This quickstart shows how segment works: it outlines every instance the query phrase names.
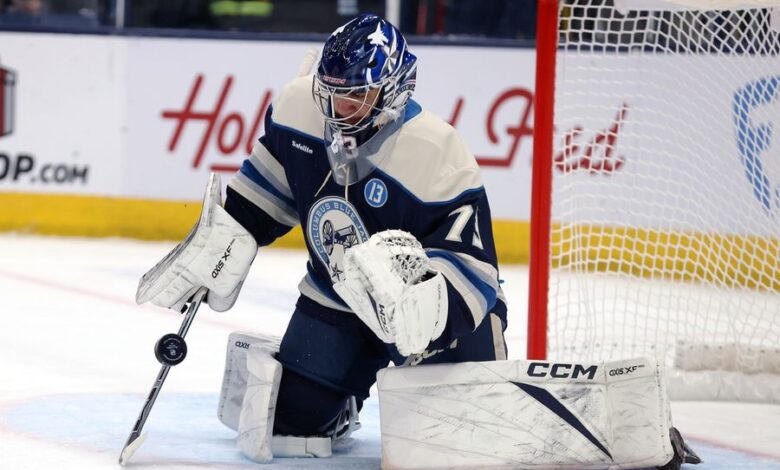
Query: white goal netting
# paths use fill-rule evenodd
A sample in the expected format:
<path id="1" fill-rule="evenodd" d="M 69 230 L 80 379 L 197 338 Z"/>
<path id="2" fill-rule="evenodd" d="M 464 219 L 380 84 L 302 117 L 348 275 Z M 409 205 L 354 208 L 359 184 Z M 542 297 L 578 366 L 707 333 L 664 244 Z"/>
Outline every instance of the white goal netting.
<path id="1" fill-rule="evenodd" d="M 780 38 L 780 7 L 746 7 L 705 10 L 693 5 L 715 5 L 705 1 L 614 0 L 578 0 L 561 2 L 555 92 L 555 129 L 553 163 L 551 273 L 549 283 L 549 357 L 553 359 L 610 359 L 649 354 L 663 358 L 670 367 L 695 371 L 710 370 L 754 374 L 780 374 Z M 769 4 L 756 0 L 749 2 L 718 2 L 719 7 L 746 3 Z"/>

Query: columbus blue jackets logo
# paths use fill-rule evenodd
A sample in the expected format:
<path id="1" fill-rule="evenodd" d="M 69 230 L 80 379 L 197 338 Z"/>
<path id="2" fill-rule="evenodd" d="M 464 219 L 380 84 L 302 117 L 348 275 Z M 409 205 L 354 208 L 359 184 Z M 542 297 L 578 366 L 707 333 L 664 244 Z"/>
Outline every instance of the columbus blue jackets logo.
<path id="1" fill-rule="evenodd" d="M 348 248 L 368 240 L 369 235 L 355 208 L 346 200 L 336 197 L 326 197 L 314 203 L 309 212 L 306 228 L 309 242 L 323 264 L 327 267 L 333 282 L 344 280 L 343 269 L 341 263 L 344 253 Z"/>
<path id="2" fill-rule="evenodd" d="M 10 69 L 0 66 L 0 137 L 12 134 L 14 125 L 14 90 L 16 79 L 16 74 Z"/>
<path id="3" fill-rule="evenodd" d="M 780 107 L 780 76 L 773 76 L 759 79 L 749 83 L 735 93 L 733 99 L 733 116 L 736 129 L 737 145 L 746 176 L 753 188 L 754 195 L 766 212 L 772 215 L 780 213 L 780 138 L 776 131 L 780 123 L 777 111 Z"/>

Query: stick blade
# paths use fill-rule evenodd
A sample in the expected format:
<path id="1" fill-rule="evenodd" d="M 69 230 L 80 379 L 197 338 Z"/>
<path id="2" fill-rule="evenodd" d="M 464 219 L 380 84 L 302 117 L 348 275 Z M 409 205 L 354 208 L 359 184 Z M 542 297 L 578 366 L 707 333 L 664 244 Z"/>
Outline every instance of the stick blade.
<path id="1" fill-rule="evenodd" d="M 128 462 L 137 450 L 143 443 L 147 437 L 149 433 L 144 432 L 136 439 L 129 443 L 123 448 L 119 458 L 119 464 L 123 466 Z"/>

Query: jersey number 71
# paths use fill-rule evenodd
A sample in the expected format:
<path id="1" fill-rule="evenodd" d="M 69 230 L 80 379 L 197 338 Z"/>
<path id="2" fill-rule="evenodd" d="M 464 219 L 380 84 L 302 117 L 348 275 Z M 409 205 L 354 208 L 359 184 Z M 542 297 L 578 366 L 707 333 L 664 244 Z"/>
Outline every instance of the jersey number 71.
<path id="1" fill-rule="evenodd" d="M 483 246 L 479 230 L 478 213 L 472 205 L 465 205 L 451 212 L 448 217 L 458 214 L 448 234 L 445 238 L 446 240 L 456 242 L 462 242 L 462 233 L 472 216 L 474 221 L 474 227 L 472 241 L 472 245 L 483 250 Z"/>

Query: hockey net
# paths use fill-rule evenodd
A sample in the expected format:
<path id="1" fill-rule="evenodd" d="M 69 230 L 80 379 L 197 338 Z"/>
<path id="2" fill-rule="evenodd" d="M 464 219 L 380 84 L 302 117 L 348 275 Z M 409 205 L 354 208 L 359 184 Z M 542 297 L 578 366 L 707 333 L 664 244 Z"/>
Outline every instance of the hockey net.
<path id="1" fill-rule="evenodd" d="M 529 315 L 529 356 L 560 360 L 604 360 L 651 354 L 663 359 L 671 371 L 673 396 L 780 402 L 780 102 L 780 0 L 741 1 L 711 0 L 568 0 L 557 5 L 558 45 L 555 60 L 553 136 L 535 135 L 535 139 L 552 138 L 552 148 L 546 161 L 535 153 L 532 231 L 547 231 L 532 246 L 531 278 L 546 278 L 547 288 L 532 288 Z M 537 96 L 544 101 L 544 88 L 552 83 L 537 82 Z M 548 187 L 536 173 L 552 172 Z M 549 237 L 549 253 L 535 249 Z M 542 223 L 548 198 L 549 227 Z M 536 128 L 543 129 L 541 112 L 536 112 Z M 532 339 L 546 333 L 546 343 Z"/>

